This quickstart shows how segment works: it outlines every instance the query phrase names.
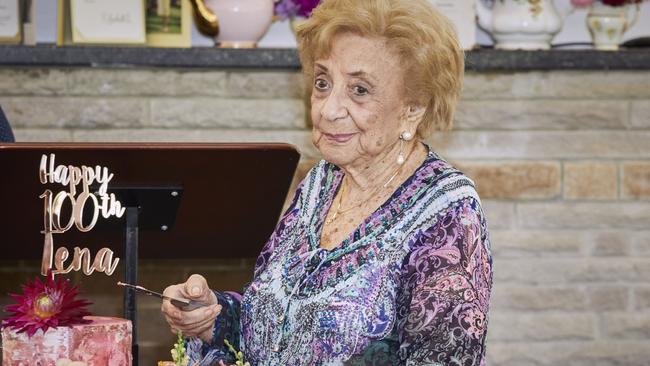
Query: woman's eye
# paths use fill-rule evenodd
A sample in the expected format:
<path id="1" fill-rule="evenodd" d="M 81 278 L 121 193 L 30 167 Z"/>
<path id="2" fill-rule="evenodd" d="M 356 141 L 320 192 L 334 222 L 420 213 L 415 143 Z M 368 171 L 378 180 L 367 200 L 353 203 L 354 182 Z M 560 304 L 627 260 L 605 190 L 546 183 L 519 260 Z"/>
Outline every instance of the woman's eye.
<path id="1" fill-rule="evenodd" d="M 353 89 L 353 93 L 358 96 L 364 96 L 368 94 L 368 89 L 362 86 L 354 86 Z"/>
<path id="2" fill-rule="evenodd" d="M 326 80 L 322 79 L 316 79 L 314 84 L 315 88 L 321 91 L 325 90 L 328 86 L 328 82 Z"/>

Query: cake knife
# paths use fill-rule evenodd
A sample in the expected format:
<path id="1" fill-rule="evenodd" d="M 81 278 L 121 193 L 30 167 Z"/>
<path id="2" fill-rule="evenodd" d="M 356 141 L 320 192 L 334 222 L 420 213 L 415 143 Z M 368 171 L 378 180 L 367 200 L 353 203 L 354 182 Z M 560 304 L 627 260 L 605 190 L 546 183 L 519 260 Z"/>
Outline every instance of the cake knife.
<path id="1" fill-rule="evenodd" d="M 117 285 L 129 288 L 143 293 L 150 296 L 155 296 L 160 298 L 169 300 L 171 304 L 184 311 L 189 311 L 208 305 L 197 301 L 185 299 L 181 299 L 170 297 L 154 291 L 147 289 L 144 287 L 137 285 L 130 284 L 119 281 L 118 280 Z"/>

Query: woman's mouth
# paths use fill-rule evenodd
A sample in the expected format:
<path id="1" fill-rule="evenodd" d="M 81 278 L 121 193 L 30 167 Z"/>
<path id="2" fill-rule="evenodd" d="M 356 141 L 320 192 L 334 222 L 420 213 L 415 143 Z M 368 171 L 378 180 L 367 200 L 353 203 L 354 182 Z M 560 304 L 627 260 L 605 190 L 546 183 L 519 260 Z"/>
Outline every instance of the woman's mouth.
<path id="1" fill-rule="evenodd" d="M 343 144 L 349 141 L 356 133 L 342 134 L 334 134 L 324 133 L 324 135 L 328 140 L 328 141 L 339 144 Z"/>

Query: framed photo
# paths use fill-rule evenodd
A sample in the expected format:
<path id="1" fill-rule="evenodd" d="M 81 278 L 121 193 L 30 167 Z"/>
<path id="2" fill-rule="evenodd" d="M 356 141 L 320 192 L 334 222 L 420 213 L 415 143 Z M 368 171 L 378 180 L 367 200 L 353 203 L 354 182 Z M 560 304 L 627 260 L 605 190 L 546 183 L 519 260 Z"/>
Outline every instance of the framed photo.
<path id="1" fill-rule="evenodd" d="M 27 45 L 35 45 L 34 16 L 34 0 L 22 0 L 20 5 L 21 9 L 22 37 L 22 44 Z"/>
<path id="2" fill-rule="evenodd" d="M 147 45 L 157 47 L 191 47 L 191 5 L 189 0 L 145 0 L 146 26 Z"/>
<path id="3" fill-rule="evenodd" d="M 438 10 L 450 19 L 456 27 L 458 37 L 462 47 L 467 50 L 476 47 L 476 26 L 474 0 L 429 0 L 430 3 Z"/>
<path id="4" fill-rule="evenodd" d="M 21 27 L 22 29 L 21 15 L 19 3 L 19 0 L 0 0 L 0 43 L 4 43 L 17 44 L 21 42 L 22 36 Z"/>
<path id="5" fill-rule="evenodd" d="M 145 34 L 144 3 L 140 0 L 59 0 L 59 35 L 56 44 L 144 44 L 146 40 Z"/>

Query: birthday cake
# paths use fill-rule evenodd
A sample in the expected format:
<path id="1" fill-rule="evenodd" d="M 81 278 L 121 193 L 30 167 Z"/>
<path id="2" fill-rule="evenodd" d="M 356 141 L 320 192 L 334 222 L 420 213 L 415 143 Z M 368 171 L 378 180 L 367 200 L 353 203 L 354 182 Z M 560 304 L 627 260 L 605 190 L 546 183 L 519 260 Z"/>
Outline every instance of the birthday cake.
<path id="1" fill-rule="evenodd" d="M 77 288 L 70 285 L 69 280 L 55 279 L 50 275 L 44 283 L 37 279 L 24 285 L 22 295 L 10 295 L 18 302 L 5 307 L 5 311 L 13 314 L 2 322 L 2 366 L 132 366 L 132 323 L 125 319 L 109 317 L 91 316 L 85 307 L 90 304 L 88 301 L 76 299 Z"/>
<path id="2" fill-rule="evenodd" d="M 83 318 L 90 322 L 86 324 L 79 324 L 63 327 L 51 328 L 44 332 L 39 330 L 30 337 L 24 332 L 20 333 L 8 327 L 2 329 L 3 351 L 3 366 L 25 366 L 29 365 L 62 366 L 72 365 L 79 366 L 127 366 L 132 364 L 131 355 L 131 324 L 128 320 L 108 317 L 88 316 Z"/>
<path id="3" fill-rule="evenodd" d="M 132 324 L 128 320 L 116 318 L 92 316 L 86 308 L 91 303 L 83 299 L 77 299 L 78 289 L 61 276 L 72 271 L 82 271 L 86 276 L 96 272 L 102 272 L 110 276 L 115 270 L 119 260 L 108 247 L 100 249 L 93 260 L 89 249 L 77 247 L 71 253 L 64 247 L 54 248 L 54 236 L 62 234 L 74 228 L 83 233 L 91 231 L 99 218 L 122 217 L 126 210 L 113 193 L 108 194 L 108 184 L 114 176 L 107 167 L 65 164 L 56 164 L 55 154 L 42 154 L 38 172 L 39 182 L 47 186 L 42 194 L 32 193 L 44 202 L 42 234 L 44 234 L 41 271 L 45 278 L 39 277 L 22 285 L 23 294 L 9 294 L 17 303 L 5 306 L 4 310 L 10 315 L 2 321 L 2 366 L 132 366 Z M 61 225 L 60 217 L 69 217 L 67 224 Z M 56 184 L 67 188 L 57 192 Z M 92 214 L 88 216 L 86 208 L 91 209 Z M 89 216 L 93 218 L 84 222 L 83 218 Z"/>

